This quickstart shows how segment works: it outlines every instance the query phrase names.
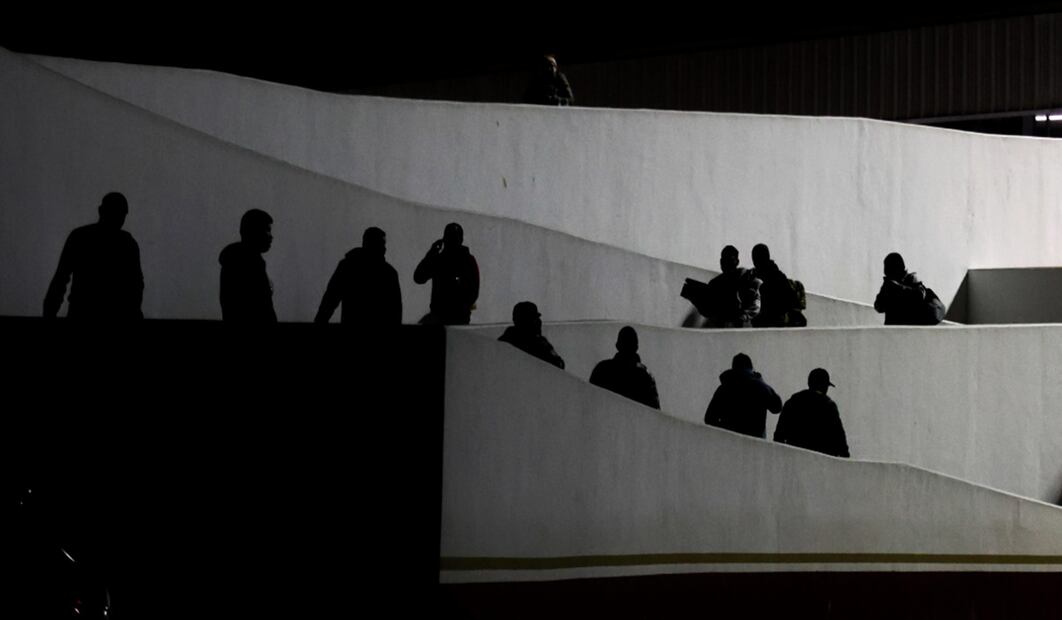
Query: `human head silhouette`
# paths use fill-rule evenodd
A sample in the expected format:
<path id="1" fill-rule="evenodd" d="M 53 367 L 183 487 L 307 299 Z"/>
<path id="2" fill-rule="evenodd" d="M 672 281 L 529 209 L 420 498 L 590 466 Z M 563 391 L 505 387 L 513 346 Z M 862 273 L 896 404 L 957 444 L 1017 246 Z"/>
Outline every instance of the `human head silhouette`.
<path id="1" fill-rule="evenodd" d="M 519 329 L 523 331 L 528 331 L 537 334 L 541 333 L 541 316 L 535 303 L 528 301 L 521 301 L 514 306 L 512 314 L 513 323 Z"/>
<path id="2" fill-rule="evenodd" d="M 808 385 L 810 389 L 826 394 L 830 386 L 835 386 L 831 383 L 828 371 L 822 368 L 816 368 L 809 373 L 808 380 Z"/>
<path id="3" fill-rule="evenodd" d="M 273 220 L 269 214 L 259 209 L 250 209 L 242 216 L 240 224 L 240 235 L 243 242 L 259 253 L 265 253 L 270 249 L 272 241 L 271 227 Z"/>
<path id="4" fill-rule="evenodd" d="M 638 336 L 634 328 L 630 326 L 624 326 L 618 333 L 616 344 L 616 348 L 618 352 L 626 354 L 632 354 L 637 352 L 639 348 Z"/>
<path id="5" fill-rule="evenodd" d="M 732 360 L 732 369 L 737 370 L 753 370 L 753 365 L 749 356 L 744 353 L 737 353 Z"/>
<path id="6" fill-rule="evenodd" d="M 753 263 L 756 269 L 761 270 L 765 269 L 768 265 L 771 258 L 770 255 L 770 251 L 767 245 L 761 243 L 754 246 L 751 253 Z"/>
<path id="7" fill-rule="evenodd" d="M 899 253 L 894 252 L 887 255 L 884 260 L 884 273 L 887 278 L 895 280 L 901 280 L 907 273 L 904 261 L 902 257 Z"/>
<path id="8" fill-rule="evenodd" d="M 457 223 L 450 223 L 445 227 L 443 236 L 444 250 L 449 250 L 459 248 L 463 243 L 463 228 Z"/>
<path id="9" fill-rule="evenodd" d="M 362 241 L 362 247 L 364 251 L 373 256 L 383 258 L 386 253 L 386 236 L 384 231 L 377 227 L 369 227 L 364 231 Z"/>
<path id="10" fill-rule="evenodd" d="M 540 62 L 541 71 L 545 74 L 551 76 L 555 75 L 558 71 L 558 65 L 554 54 L 544 54 Z"/>
<path id="11" fill-rule="evenodd" d="M 728 273 L 736 269 L 739 263 L 739 254 L 737 249 L 733 246 L 728 245 L 723 248 L 720 258 L 720 266 L 723 273 Z"/>
<path id="12" fill-rule="evenodd" d="M 128 212 L 128 204 L 124 195 L 118 192 L 110 192 L 104 196 L 98 208 L 99 218 L 99 223 L 105 227 L 117 230 L 122 228 Z"/>

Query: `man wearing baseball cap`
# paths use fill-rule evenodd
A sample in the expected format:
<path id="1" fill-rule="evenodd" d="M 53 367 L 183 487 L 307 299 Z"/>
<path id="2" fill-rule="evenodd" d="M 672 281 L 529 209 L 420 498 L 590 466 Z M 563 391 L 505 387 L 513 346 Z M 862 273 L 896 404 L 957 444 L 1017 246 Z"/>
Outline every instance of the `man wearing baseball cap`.
<path id="1" fill-rule="evenodd" d="M 808 376 L 809 389 L 796 393 L 785 403 L 773 436 L 775 442 L 783 443 L 839 457 L 850 457 L 845 433 L 836 403 L 826 395 L 829 387 L 837 387 L 831 382 L 829 374 L 825 369 L 815 368 Z"/>

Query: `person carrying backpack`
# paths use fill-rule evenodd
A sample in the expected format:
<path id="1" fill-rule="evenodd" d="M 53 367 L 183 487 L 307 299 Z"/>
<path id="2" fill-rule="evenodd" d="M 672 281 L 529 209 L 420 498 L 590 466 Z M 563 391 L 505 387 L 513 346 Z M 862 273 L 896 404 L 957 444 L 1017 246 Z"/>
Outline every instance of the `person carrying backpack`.
<path id="1" fill-rule="evenodd" d="M 926 288 L 913 272 L 907 272 L 903 257 L 894 251 L 884 258 L 884 281 L 874 303 L 874 307 L 877 312 L 885 314 L 885 325 L 934 325 L 940 323 L 946 313 L 943 304 L 932 290 Z"/>

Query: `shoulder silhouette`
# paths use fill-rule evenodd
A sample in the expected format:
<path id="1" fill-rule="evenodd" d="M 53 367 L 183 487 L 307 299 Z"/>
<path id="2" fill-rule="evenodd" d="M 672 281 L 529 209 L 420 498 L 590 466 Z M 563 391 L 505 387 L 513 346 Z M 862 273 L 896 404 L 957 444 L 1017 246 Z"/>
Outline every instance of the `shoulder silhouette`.
<path id="1" fill-rule="evenodd" d="M 782 271 L 771 257 L 769 247 L 761 243 L 753 247 L 752 256 L 754 267 L 751 275 L 761 282 L 759 289 L 760 301 L 760 312 L 750 320 L 755 327 L 794 327 L 805 326 L 807 322 L 802 311 L 806 305 L 806 300 L 802 298 L 802 289 Z"/>
<path id="2" fill-rule="evenodd" d="M 774 441 L 808 449 L 839 457 L 850 457 L 845 433 L 836 404 L 827 394 L 829 387 L 837 387 L 831 383 L 829 373 L 824 369 L 816 368 L 809 374 L 808 381 L 809 389 L 796 393 L 785 403 L 773 436 Z"/>
<path id="3" fill-rule="evenodd" d="M 56 317 L 62 305 L 69 280 L 73 279 L 68 300 L 67 317 L 74 319 L 99 320 L 133 320 L 142 318 L 141 306 L 144 286 L 138 245 L 131 235 L 122 229 L 128 213 L 128 203 L 121 193 L 113 192 L 104 196 L 98 208 L 99 218 L 98 222 L 77 228 L 70 233 L 63 248 L 57 269 L 46 294 L 43 311 L 45 317 Z"/>
<path id="4" fill-rule="evenodd" d="M 340 262 L 328 283 L 326 290 L 315 319 L 315 323 L 327 323 L 338 305 L 342 304 L 341 323 L 351 325 L 399 325 L 402 319 L 402 304 L 400 287 L 397 272 L 385 259 L 386 249 L 386 233 L 375 226 L 364 230 L 361 247 L 350 250 Z"/>
<path id="5" fill-rule="evenodd" d="M 258 209 L 251 209 L 242 216 L 240 226 L 241 241 L 230 244 L 222 250 L 219 259 L 221 265 L 220 294 L 223 321 L 232 323 L 255 324 L 277 323 L 277 319 L 273 304 L 273 288 L 266 271 L 266 264 L 262 255 L 270 249 L 273 237 L 271 231 L 273 220 L 267 213 Z"/>
<path id="6" fill-rule="evenodd" d="M 613 358 L 601 361 L 595 367 L 589 379 L 590 383 L 599 386 L 656 409 L 661 408 L 655 380 L 641 361 L 638 353 L 639 345 L 637 333 L 631 326 L 625 326 L 619 332 L 616 344 L 617 352 Z"/>
<path id="7" fill-rule="evenodd" d="M 760 313 L 760 282 L 752 271 L 739 267 L 739 254 L 736 248 L 729 245 L 723 248 L 720 258 L 721 274 L 706 284 L 688 278 L 681 295 L 690 300 L 706 320 L 706 325 L 710 327 L 751 327 L 753 319 Z"/>
<path id="8" fill-rule="evenodd" d="M 536 305 L 528 300 L 516 304 L 512 312 L 514 325 L 507 328 L 498 340 L 502 342 L 506 342 L 531 355 L 556 366 L 561 369 L 565 368 L 565 363 L 546 338 L 541 334 L 542 322 Z"/>
<path id="9" fill-rule="evenodd" d="M 766 412 L 778 413 L 782 406 L 780 397 L 763 379 L 760 373 L 754 371 L 751 359 L 745 353 L 739 353 L 733 358 L 732 368 L 720 374 L 720 385 L 716 390 L 707 408 L 704 420 L 706 424 L 720 427 L 751 436 L 765 438 L 766 422 Z"/>
<path id="10" fill-rule="evenodd" d="M 428 252 L 415 269 L 414 280 L 417 284 L 424 284 L 430 280 L 432 284 L 430 311 L 420 322 L 428 324 L 467 325 L 478 298 L 480 282 L 478 264 L 468 248 L 463 245 L 463 230 L 458 223 L 450 223 L 445 227 L 443 238 L 434 242 Z"/>
<path id="11" fill-rule="evenodd" d="M 883 282 L 874 303 L 875 310 L 885 314 L 885 325 L 935 325 L 942 321 L 946 310 L 943 304 L 932 290 L 926 288 L 913 271 L 908 273 L 903 257 L 898 253 L 892 252 L 884 258 L 884 275 Z"/>

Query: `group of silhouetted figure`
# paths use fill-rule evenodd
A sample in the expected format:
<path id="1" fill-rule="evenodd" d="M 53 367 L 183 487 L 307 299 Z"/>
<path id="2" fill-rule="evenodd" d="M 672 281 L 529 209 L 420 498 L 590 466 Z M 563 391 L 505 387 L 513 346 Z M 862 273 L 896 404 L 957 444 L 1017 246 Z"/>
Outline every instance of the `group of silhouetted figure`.
<path id="1" fill-rule="evenodd" d="M 721 374 L 720 382 L 705 412 L 704 423 L 758 438 L 766 438 L 766 412 L 781 413 L 773 438 L 777 442 L 800 447 L 839 457 L 850 457 L 845 433 L 836 404 L 827 394 L 829 387 L 834 386 L 827 371 L 821 368 L 812 370 L 808 378 L 808 389 L 795 394 L 783 405 L 779 396 L 753 368 L 752 362 L 748 355 L 740 353 L 733 358 L 732 367 Z M 618 333 L 614 357 L 599 362 L 592 371 L 589 382 L 652 408 L 660 409 L 660 401 L 655 379 L 638 356 L 639 344 L 637 332 L 630 326 L 623 326 Z M 562 358 L 543 334 L 540 315 L 534 302 L 522 301 L 513 308 L 513 324 L 498 339 L 563 370 L 566 366 Z"/>
<path id="2" fill-rule="evenodd" d="M 98 222 L 74 229 L 68 237 L 44 301 L 43 315 L 56 318 L 71 280 L 67 318 L 88 321 L 124 321 L 140 319 L 144 285 L 139 248 L 132 236 L 122 229 L 129 210 L 125 196 L 115 191 L 102 197 Z M 794 395 L 783 407 L 777 394 L 756 373 L 747 354 L 735 355 L 732 368 L 724 372 L 705 415 L 705 423 L 753 436 L 765 437 L 766 411 L 781 414 L 773 439 L 838 456 L 849 454 L 837 407 L 825 393 L 832 384 L 827 371 L 818 367 L 809 374 L 807 390 Z M 688 278 L 681 292 L 712 327 L 797 327 L 807 325 L 803 285 L 788 278 L 771 258 L 769 248 L 761 243 L 752 248 L 753 270 L 740 267 L 738 250 L 730 245 L 721 250 L 721 274 L 705 284 Z M 372 226 L 364 231 L 362 245 L 347 252 L 330 278 L 314 321 L 327 324 L 338 306 L 342 305 L 341 323 L 360 326 L 396 326 L 402 323 L 402 300 L 398 274 L 386 260 L 386 233 Z M 224 323 L 256 325 L 277 323 L 272 286 L 263 256 L 272 247 L 272 217 L 263 210 L 251 209 L 240 218 L 240 239 L 220 251 L 220 304 Z M 479 295 L 480 271 L 476 260 L 464 242 L 462 227 L 451 222 L 416 267 L 413 278 L 418 285 L 432 281 L 430 312 L 421 319 L 421 324 L 468 325 Z M 885 316 L 885 325 L 929 325 L 941 322 L 945 309 L 938 297 L 910 272 L 897 252 L 884 259 L 884 280 L 873 307 Z M 596 365 L 589 382 L 659 410 L 656 382 L 639 358 L 637 332 L 630 325 L 621 329 L 616 343 L 617 355 Z M 513 323 L 498 339 L 560 368 L 565 363 L 542 333 L 541 316 L 535 303 L 522 300 L 512 310 Z"/>
<path id="3" fill-rule="evenodd" d="M 106 194 L 98 208 L 99 221 L 76 229 L 69 235 L 44 301 L 43 315 L 51 319 L 58 315 L 71 280 L 67 314 L 69 319 L 118 322 L 143 318 L 141 308 L 144 285 L 138 244 L 128 232 L 121 230 L 129 211 L 127 200 L 120 192 Z M 315 318 L 316 323 L 328 323 L 338 306 L 342 305 L 341 323 L 366 326 L 400 325 L 402 321 L 402 298 L 397 272 L 386 260 L 386 233 L 372 226 L 364 231 L 361 247 L 351 249 L 339 263 L 329 282 Z M 219 255 L 221 317 L 225 323 L 255 325 L 277 323 L 273 300 L 273 288 L 263 255 L 272 247 L 272 216 L 258 208 L 243 213 L 239 228 L 240 240 L 225 247 Z M 479 293 L 479 271 L 477 262 L 463 242 L 463 230 L 458 223 L 446 225 L 443 238 L 434 243 L 413 274 L 416 284 L 432 282 L 430 310 L 420 323 L 455 325 L 468 324 Z"/>

